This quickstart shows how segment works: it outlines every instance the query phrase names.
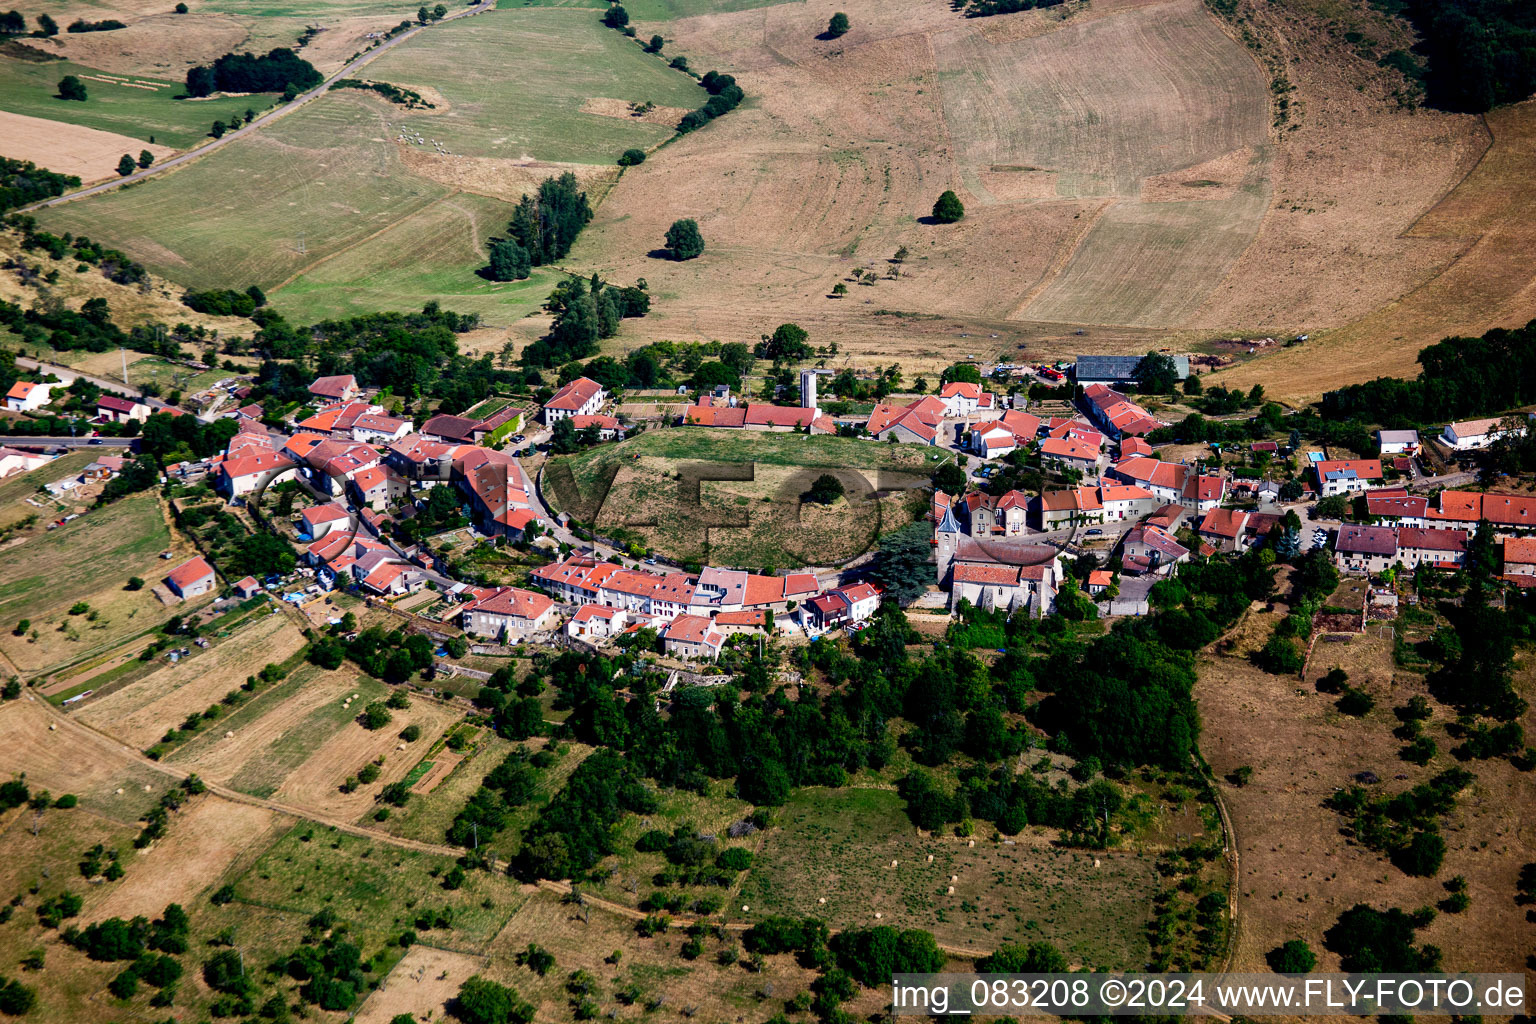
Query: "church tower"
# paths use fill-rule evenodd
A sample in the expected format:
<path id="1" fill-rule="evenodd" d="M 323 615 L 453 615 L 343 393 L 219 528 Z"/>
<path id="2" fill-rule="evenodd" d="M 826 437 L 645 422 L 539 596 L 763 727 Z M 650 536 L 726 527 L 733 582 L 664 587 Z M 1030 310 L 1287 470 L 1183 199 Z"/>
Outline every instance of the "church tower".
<path id="1" fill-rule="evenodd" d="M 946 508 L 943 517 L 935 529 L 935 539 L 937 570 L 937 582 L 941 587 L 948 579 L 952 562 L 954 558 L 963 532 L 953 513 L 952 508 Z"/>

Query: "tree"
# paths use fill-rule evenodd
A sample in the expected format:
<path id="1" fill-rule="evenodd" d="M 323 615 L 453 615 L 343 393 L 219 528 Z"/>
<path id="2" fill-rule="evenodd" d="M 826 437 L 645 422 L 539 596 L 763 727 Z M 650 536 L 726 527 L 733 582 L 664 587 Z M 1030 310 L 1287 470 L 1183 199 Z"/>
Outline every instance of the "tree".
<path id="1" fill-rule="evenodd" d="M 227 127 L 222 120 L 215 120 L 211 126 L 209 134 L 216 139 L 220 138 L 227 132 Z"/>
<path id="2" fill-rule="evenodd" d="M 376 701 L 367 705 L 362 715 L 362 725 L 367 729 L 373 731 L 384 728 L 392 721 L 392 715 L 384 702 Z"/>
<path id="3" fill-rule="evenodd" d="M 58 98 L 65 100 L 86 101 L 88 97 L 86 88 L 82 81 L 75 75 L 65 75 L 58 84 Z"/>
<path id="4" fill-rule="evenodd" d="M 614 4 L 604 14 L 602 20 L 607 27 L 618 29 L 622 29 L 629 24 L 629 16 L 627 10 L 620 4 Z"/>
<path id="5" fill-rule="evenodd" d="M 933 219 L 940 223 L 947 224 L 958 222 L 964 217 L 964 205 L 953 190 L 945 190 L 935 203 L 932 212 Z"/>
<path id="6" fill-rule="evenodd" d="M 635 166 L 644 162 L 646 158 L 646 154 L 643 149 L 635 148 L 631 148 L 624 151 L 617 161 L 619 166 L 624 167 Z"/>
<path id="7" fill-rule="evenodd" d="M 461 987 L 452 1007 L 453 1014 L 466 1024 L 526 1024 L 533 1019 L 534 1007 L 522 1000 L 516 990 L 476 975 L 467 980 Z"/>
<path id="8" fill-rule="evenodd" d="M 1305 940 L 1293 939 L 1266 953 L 1266 959 L 1271 969 L 1280 974 L 1307 974 L 1316 966 L 1316 956 Z"/>
<path id="9" fill-rule="evenodd" d="M 830 18 L 826 34 L 829 38 L 837 38 L 847 33 L 851 27 L 850 22 L 846 14 L 842 12 L 837 12 Z"/>
<path id="10" fill-rule="evenodd" d="M 841 481 L 835 476 L 831 474 L 820 474 L 803 497 L 804 501 L 829 506 L 845 495 L 845 488 Z"/>
<path id="11" fill-rule="evenodd" d="M 132 591 L 136 591 L 140 590 L 144 587 L 145 583 L 144 579 L 140 577 L 135 576 L 129 578 L 125 587 L 126 590 Z"/>
<path id="12" fill-rule="evenodd" d="M 557 421 L 551 431 L 551 450 L 557 454 L 571 454 L 578 450 L 579 442 L 576 429 L 568 416 Z"/>
<path id="13" fill-rule="evenodd" d="M 41 35 L 45 37 L 51 37 L 57 35 L 59 30 L 57 23 L 52 17 L 45 13 L 37 16 L 37 21 Z"/>
<path id="14" fill-rule="evenodd" d="M 489 244 L 489 261 L 488 276 L 495 281 L 508 281 L 525 279 L 530 275 L 531 261 L 528 252 L 517 240 L 510 238 L 492 238 Z"/>
<path id="15" fill-rule="evenodd" d="M 147 169 L 154 163 L 154 156 L 149 150 L 142 150 L 137 161 L 137 166 L 142 169 Z"/>
<path id="16" fill-rule="evenodd" d="M 981 384 L 982 380 L 979 369 L 975 364 L 967 362 L 953 363 L 943 371 L 941 382 L 946 384 L 955 382 Z"/>
<path id="17" fill-rule="evenodd" d="M 665 237 L 666 246 L 675 260 L 682 261 L 693 259 L 703 254 L 705 246 L 703 238 L 696 221 L 690 218 L 676 220 L 667 231 Z"/>
<path id="18" fill-rule="evenodd" d="M 1149 350 L 1138 364 L 1135 373 L 1137 388 L 1140 392 L 1161 394 L 1174 392 L 1178 383 L 1177 367 L 1172 357 L 1164 353 Z"/>
<path id="19" fill-rule="evenodd" d="M 881 539 L 870 573 L 871 578 L 884 586 L 891 600 L 900 605 L 908 604 L 927 589 L 935 580 L 935 572 L 931 559 L 931 528 L 925 521 L 911 524 Z"/>
<path id="20" fill-rule="evenodd" d="M 933 484 L 936 490 L 952 495 L 960 495 L 965 489 L 967 481 L 964 470 L 952 462 L 946 462 L 935 470 L 931 478 Z"/>
<path id="21" fill-rule="evenodd" d="M 758 358 L 776 361 L 794 362 L 809 358 L 813 353 L 808 341 L 809 335 L 804 329 L 793 323 L 779 325 L 771 336 L 765 335 L 754 349 L 753 354 Z"/>
<path id="22" fill-rule="evenodd" d="M 127 176 L 133 173 L 136 168 L 136 163 L 130 154 L 123 154 L 116 169 L 121 176 Z"/>
<path id="23" fill-rule="evenodd" d="M 658 34 L 652 36 L 644 48 L 646 53 L 660 53 L 664 46 L 664 40 L 662 36 Z"/>
<path id="24" fill-rule="evenodd" d="M 175 6 L 174 11 L 178 14 L 184 14 L 188 13 L 189 9 L 188 5 L 184 2 L 178 2 Z"/>

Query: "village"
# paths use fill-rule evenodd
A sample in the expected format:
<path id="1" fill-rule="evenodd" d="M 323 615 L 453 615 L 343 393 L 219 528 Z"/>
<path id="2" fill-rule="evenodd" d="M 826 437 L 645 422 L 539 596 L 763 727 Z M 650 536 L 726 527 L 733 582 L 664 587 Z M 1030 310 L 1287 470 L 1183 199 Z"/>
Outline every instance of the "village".
<path id="1" fill-rule="evenodd" d="M 1415 431 L 1381 431 L 1379 459 L 1330 458 L 1327 453 L 1258 440 L 1245 451 L 1191 454 L 1188 446 L 1152 446 L 1145 437 L 1167 424 L 1132 398 L 1139 357 L 1082 357 L 1071 370 L 1077 401 L 1065 409 L 1031 411 L 1026 391 L 1003 396 L 975 382 L 953 381 L 905 406 L 881 402 L 851 420 L 817 397 L 818 369 L 799 374 L 799 405 L 740 403 L 726 386 L 702 388 L 668 427 L 860 436 L 872 442 L 929 446 L 964 472 L 965 488 L 934 488 L 927 517 L 932 531 L 933 585 L 913 609 L 950 615 L 969 607 L 1042 617 L 1053 613 L 1064 585 L 1086 594 L 1100 616 L 1148 614 L 1150 589 L 1192 558 L 1242 552 L 1287 535 L 1296 552 L 1327 546 L 1339 571 L 1363 574 L 1455 568 L 1465 560 L 1471 533 L 1485 520 L 1504 543 L 1504 577 L 1521 586 L 1536 584 L 1536 542 L 1522 535 L 1536 519 L 1536 498 L 1439 488 L 1434 495 L 1409 493 L 1423 477 Z M 232 507 L 260 517 L 263 494 L 288 490 L 286 522 L 269 524 L 299 548 L 301 566 L 292 578 L 223 580 L 222 590 L 243 601 L 272 588 L 300 607 L 342 590 L 387 605 L 429 590 L 442 597 L 436 626 L 502 649 L 527 641 L 602 646 L 652 629 L 658 650 L 681 662 L 714 662 L 733 635 L 816 637 L 835 630 L 857 631 L 879 608 L 883 588 L 862 570 L 831 565 L 769 574 L 722 566 L 683 567 L 575 532 L 522 466 L 560 430 L 575 431 L 589 445 L 621 440 L 634 430 L 599 383 L 582 376 L 564 385 L 536 410 L 500 401 L 487 416 L 433 415 L 420 424 L 392 414 L 349 375 L 318 377 L 309 387 L 313 409 L 280 432 L 263 423 L 260 405 L 242 404 L 219 415 L 237 424 L 225 449 L 205 459 L 168 465 L 164 478 L 187 487 L 205 483 Z M 447 487 L 472 523 L 475 542 L 520 545 L 551 558 L 529 572 L 525 587 L 478 584 L 453 577 L 447 559 L 428 542 L 404 544 L 391 524 L 417 516 L 437 487 Z M 189 599 L 222 589 L 214 562 L 202 555 L 170 568 L 162 587 L 171 599 Z M 136 432 L 152 415 L 189 413 L 106 393 L 96 398 L 96 422 Z M 1450 453 L 1476 452 L 1512 428 L 1497 419 L 1449 424 L 1434 442 Z M 46 486 L 56 500 L 120 474 L 132 456 L 102 453 L 79 473 Z M 10 412 L 44 409 L 56 384 L 18 381 L 6 396 Z M 990 486 L 1026 458 L 1048 475 L 1036 493 Z M 39 469 L 51 456 L 27 447 L 0 450 L 0 476 Z M 1242 467 L 1284 466 L 1290 458 L 1304 469 L 1302 487 Z M 1188 358 L 1169 360 L 1181 380 L 1191 372 Z M 1062 371 L 1042 366 L 1038 380 L 1053 385 Z M 251 391 L 236 380 L 229 390 L 234 404 Z"/>

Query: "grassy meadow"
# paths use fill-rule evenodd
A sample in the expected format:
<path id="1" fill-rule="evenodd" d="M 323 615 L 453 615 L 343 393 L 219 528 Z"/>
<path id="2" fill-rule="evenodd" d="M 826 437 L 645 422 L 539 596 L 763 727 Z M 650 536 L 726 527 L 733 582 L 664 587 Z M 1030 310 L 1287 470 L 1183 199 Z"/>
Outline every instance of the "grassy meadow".
<path id="1" fill-rule="evenodd" d="M 179 148 L 190 148 L 205 139 L 214 120 L 229 121 L 242 115 L 246 109 L 264 110 L 277 98 L 269 94 L 222 97 L 194 101 L 175 98 L 185 93 L 183 83 L 139 76 L 105 75 L 98 70 L 65 60 L 41 63 L 0 56 L 0 107 L 14 113 L 53 119 Z M 81 76 L 89 97 L 85 102 L 59 100 L 56 95 L 59 80 L 69 74 Z M 107 78 L 131 81 L 139 85 L 122 84 Z"/>

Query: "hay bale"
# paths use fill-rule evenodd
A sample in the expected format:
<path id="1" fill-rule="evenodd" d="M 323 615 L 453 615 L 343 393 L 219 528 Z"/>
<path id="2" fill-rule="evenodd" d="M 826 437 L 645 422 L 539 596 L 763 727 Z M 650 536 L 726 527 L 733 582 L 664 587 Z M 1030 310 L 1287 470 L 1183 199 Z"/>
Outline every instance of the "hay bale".
<path id="1" fill-rule="evenodd" d="M 947 888 L 948 894 L 954 894 L 956 888 L 952 885 Z"/>

